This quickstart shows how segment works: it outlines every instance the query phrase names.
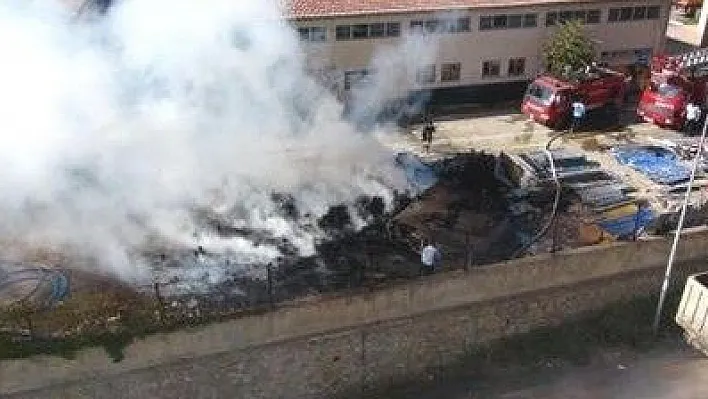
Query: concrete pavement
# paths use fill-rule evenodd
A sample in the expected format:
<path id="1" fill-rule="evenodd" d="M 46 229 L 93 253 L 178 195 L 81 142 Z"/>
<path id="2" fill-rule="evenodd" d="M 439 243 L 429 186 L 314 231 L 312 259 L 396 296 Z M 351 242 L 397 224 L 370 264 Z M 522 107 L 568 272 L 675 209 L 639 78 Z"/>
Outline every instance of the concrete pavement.
<path id="1" fill-rule="evenodd" d="M 485 378 L 464 377 L 435 388 L 400 397 L 414 399 L 431 399 L 435 398 L 458 399 L 496 398 L 505 399 L 701 399 L 708 398 L 708 358 L 687 347 L 682 341 L 675 339 L 664 343 L 650 352 L 640 353 L 629 350 L 608 350 L 598 355 L 593 364 L 581 367 L 563 365 L 551 360 L 535 369 L 521 372 L 509 370 L 490 375 Z"/>

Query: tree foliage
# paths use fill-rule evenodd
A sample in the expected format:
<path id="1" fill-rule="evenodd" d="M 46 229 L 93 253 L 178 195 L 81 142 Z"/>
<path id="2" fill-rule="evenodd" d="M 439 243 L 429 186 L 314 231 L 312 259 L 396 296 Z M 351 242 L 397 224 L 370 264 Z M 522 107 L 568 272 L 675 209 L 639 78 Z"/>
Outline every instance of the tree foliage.
<path id="1" fill-rule="evenodd" d="M 595 50 L 592 42 L 586 35 L 581 22 L 577 21 L 569 21 L 562 24 L 543 46 L 543 54 L 544 66 L 549 73 L 559 76 L 565 76 L 568 72 L 568 68 L 572 72 L 577 71 L 586 66 L 591 64 L 595 59 Z"/>

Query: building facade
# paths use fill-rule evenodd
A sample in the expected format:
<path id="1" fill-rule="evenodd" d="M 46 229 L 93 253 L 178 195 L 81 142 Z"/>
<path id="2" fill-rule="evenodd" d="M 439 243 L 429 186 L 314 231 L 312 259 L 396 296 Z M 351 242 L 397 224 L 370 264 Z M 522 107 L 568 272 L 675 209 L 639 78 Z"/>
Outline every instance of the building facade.
<path id="1" fill-rule="evenodd" d="M 372 58 L 381 47 L 397 45 L 414 34 L 435 35 L 435 55 L 429 63 L 420 66 L 412 90 L 431 90 L 443 101 L 453 98 L 463 101 L 484 101 L 519 95 L 530 79 L 542 71 L 542 45 L 563 21 L 574 19 L 582 21 L 590 38 L 594 41 L 599 60 L 620 68 L 646 65 L 652 55 L 662 50 L 669 12 L 669 3 L 655 0 L 641 1 L 529 1 L 431 0 L 427 2 L 412 0 L 347 1 L 343 0 L 291 0 L 288 6 L 289 17 L 298 32 L 309 68 L 327 75 L 339 93 L 345 96 L 355 80 L 369 73 Z"/>

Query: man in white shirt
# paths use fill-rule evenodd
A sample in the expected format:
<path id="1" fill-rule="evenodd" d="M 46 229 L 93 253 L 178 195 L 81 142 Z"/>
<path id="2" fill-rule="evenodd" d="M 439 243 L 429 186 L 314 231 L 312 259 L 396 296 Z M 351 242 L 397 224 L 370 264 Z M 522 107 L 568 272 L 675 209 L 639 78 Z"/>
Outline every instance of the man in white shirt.
<path id="1" fill-rule="evenodd" d="M 430 242 L 422 248 L 421 253 L 421 258 L 422 270 L 420 271 L 427 272 L 432 272 L 436 270 L 441 260 L 441 254 L 439 250 L 436 245 Z"/>
<path id="2" fill-rule="evenodd" d="M 572 118 L 571 133 L 575 131 L 580 125 L 585 115 L 585 106 L 580 98 L 575 98 L 571 106 L 572 110 Z"/>
<path id="3" fill-rule="evenodd" d="M 686 107 L 686 116 L 685 129 L 687 134 L 692 135 L 696 134 L 700 126 L 701 110 L 699 106 L 692 102 L 689 102 Z"/>

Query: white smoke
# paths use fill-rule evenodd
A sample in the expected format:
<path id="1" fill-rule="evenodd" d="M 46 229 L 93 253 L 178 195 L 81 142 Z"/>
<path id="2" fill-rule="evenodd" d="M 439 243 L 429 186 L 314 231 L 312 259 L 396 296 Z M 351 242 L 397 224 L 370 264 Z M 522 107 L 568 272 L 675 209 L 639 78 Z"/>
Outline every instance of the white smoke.
<path id="1" fill-rule="evenodd" d="M 221 239 L 204 232 L 193 222 L 192 209 L 209 207 L 235 226 L 268 231 L 275 237 L 288 238 L 303 256 L 311 254 L 322 231 L 282 217 L 270 197 L 273 192 L 291 193 L 301 215 L 316 219 L 336 203 L 351 203 L 358 195 L 381 195 L 390 205 L 393 190 L 406 188 L 405 176 L 393 165 L 393 156 L 370 135 L 361 134 L 341 117 L 342 109 L 333 96 L 304 73 L 305 61 L 296 36 L 275 3 L 260 1 L 127 0 L 118 4 L 108 16 L 88 23 L 74 20 L 72 10 L 51 1 L 4 0 L 0 5 L 0 51 L 4 60 L 0 65 L 0 211 L 3 216 L 0 237 L 37 245 L 59 246 L 97 258 L 100 270 L 128 280 L 151 278 L 151 271 L 130 256 L 151 237 L 188 246 L 201 245 L 208 250 L 231 253 L 236 261 L 230 267 L 270 261 L 280 253 L 273 245 L 257 245 L 241 238 Z M 388 73 L 361 97 L 368 106 L 382 103 L 412 84 L 410 71 L 433 54 L 429 45 L 401 38 L 402 45 L 381 52 L 374 59 Z M 389 76 L 402 63 L 401 76 Z"/>

